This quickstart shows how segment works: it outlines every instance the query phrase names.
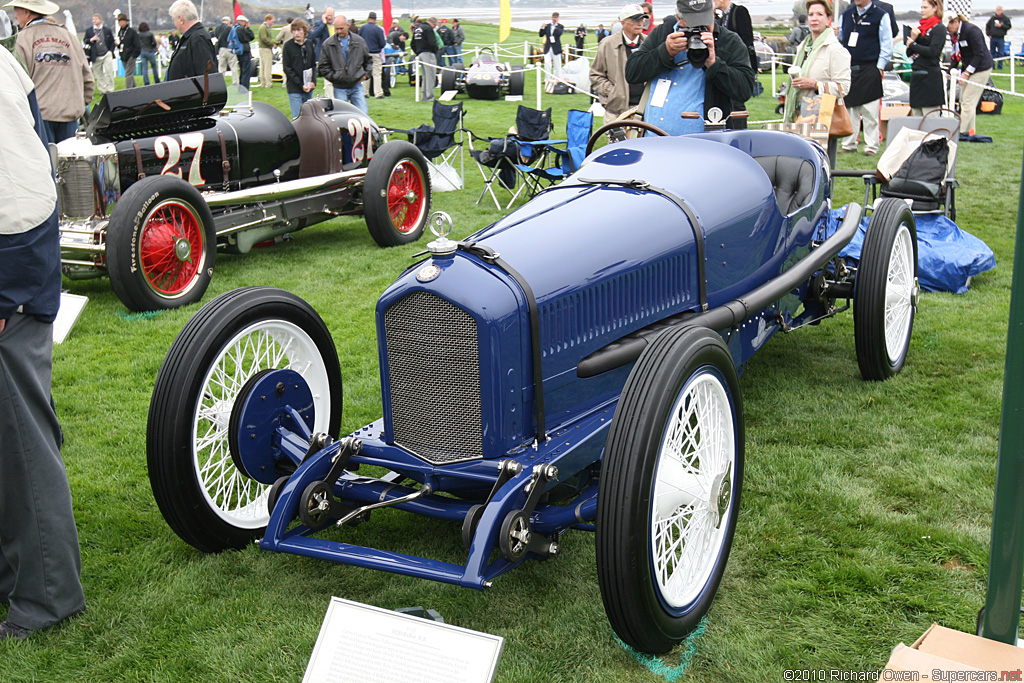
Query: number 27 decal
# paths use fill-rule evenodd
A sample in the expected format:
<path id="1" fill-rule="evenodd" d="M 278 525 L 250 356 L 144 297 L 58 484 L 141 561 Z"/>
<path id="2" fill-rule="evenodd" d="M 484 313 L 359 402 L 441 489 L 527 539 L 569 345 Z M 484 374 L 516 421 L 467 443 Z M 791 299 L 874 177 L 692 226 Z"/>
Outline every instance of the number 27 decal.
<path id="1" fill-rule="evenodd" d="M 199 186 L 207 184 L 201 174 L 200 165 L 201 154 L 204 141 L 204 134 L 200 132 L 194 133 L 185 133 L 178 136 L 159 136 L 154 142 L 155 154 L 160 159 L 167 159 L 160 174 L 175 176 L 179 178 L 183 177 L 182 170 L 179 164 L 183 151 L 194 150 L 189 168 L 187 181 L 194 186 Z"/>

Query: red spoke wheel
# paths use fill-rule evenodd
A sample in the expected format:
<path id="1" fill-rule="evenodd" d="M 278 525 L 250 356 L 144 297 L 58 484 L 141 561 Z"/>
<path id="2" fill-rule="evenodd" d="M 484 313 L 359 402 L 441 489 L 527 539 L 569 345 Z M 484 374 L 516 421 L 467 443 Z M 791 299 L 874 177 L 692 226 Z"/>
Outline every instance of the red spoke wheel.
<path id="1" fill-rule="evenodd" d="M 117 204 L 108 224 L 106 253 L 108 270 L 115 293 L 129 309 L 138 311 L 174 308 L 198 301 L 204 294 L 212 276 L 216 248 L 212 214 L 199 192 L 188 183 L 174 176 L 150 176 L 132 185 Z"/>
<path id="2" fill-rule="evenodd" d="M 392 141 L 381 146 L 370 161 L 364 185 L 364 209 L 367 225 L 373 239 L 382 247 L 387 247 L 410 243 L 419 239 L 423 232 L 430 209 L 431 191 L 427 162 L 421 151 L 412 144 L 402 141 Z"/>

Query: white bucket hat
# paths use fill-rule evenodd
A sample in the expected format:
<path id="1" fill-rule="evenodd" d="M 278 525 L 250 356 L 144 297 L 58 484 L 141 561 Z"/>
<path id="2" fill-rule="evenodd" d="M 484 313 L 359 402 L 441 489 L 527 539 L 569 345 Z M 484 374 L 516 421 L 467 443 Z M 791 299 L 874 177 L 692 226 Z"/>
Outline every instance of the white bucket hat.
<path id="1" fill-rule="evenodd" d="M 12 0 L 3 6 L 5 7 L 19 7 L 44 16 L 52 15 L 58 12 L 60 8 L 57 4 L 49 0 Z"/>

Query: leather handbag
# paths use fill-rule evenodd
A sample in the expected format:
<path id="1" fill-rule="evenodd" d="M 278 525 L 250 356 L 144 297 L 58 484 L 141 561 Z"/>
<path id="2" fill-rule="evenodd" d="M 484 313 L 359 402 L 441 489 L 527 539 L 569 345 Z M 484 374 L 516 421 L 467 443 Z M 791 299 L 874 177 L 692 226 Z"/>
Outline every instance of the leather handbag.
<path id="1" fill-rule="evenodd" d="M 854 133 L 851 119 L 847 108 L 843 102 L 841 88 L 833 110 L 829 133 L 830 138 L 846 137 Z"/>

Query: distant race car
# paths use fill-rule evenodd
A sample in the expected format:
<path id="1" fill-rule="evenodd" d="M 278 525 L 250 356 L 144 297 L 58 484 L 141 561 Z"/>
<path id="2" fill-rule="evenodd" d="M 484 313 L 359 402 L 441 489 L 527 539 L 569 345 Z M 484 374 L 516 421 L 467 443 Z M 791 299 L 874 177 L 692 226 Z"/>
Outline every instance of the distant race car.
<path id="1" fill-rule="evenodd" d="M 473 99 L 498 99 L 504 95 L 523 96 L 525 81 L 525 67 L 521 65 L 511 65 L 498 61 L 492 54 L 483 52 L 467 69 L 463 63 L 456 63 L 441 72 L 441 92 L 453 90 L 466 93 Z"/>
<path id="2" fill-rule="evenodd" d="M 201 299 L 212 277 L 216 249 L 245 254 L 256 244 L 340 215 L 364 214 L 371 236 L 382 248 L 414 241 L 421 236 L 430 207 L 431 189 L 425 158 L 415 146 L 403 141 L 384 142 L 382 130 L 359 109 L 339 100 L 317 99 L 307 102 L 294 122 L 270 104 L 249 101 L 227 108 L 227 91 L 222 73 L 108 93 L 91 112 L 85 131 L 57 145 L 62 270 L 72 280 L 109 275 L 115 293 L 130 310 L 172 309 Z"/>

